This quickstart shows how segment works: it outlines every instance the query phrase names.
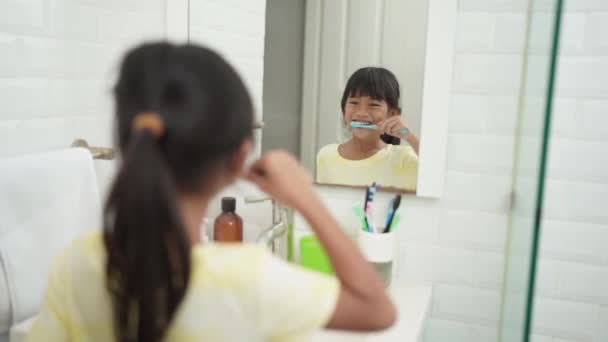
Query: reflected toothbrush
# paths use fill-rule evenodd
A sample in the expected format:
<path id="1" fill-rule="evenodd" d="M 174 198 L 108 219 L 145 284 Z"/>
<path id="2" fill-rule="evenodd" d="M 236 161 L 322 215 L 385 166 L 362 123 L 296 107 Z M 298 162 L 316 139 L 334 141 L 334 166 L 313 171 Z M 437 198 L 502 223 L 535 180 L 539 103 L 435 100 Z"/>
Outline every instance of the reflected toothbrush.
<path id="1" fill-rule="evenodd" d="M 354 121 L 353 120 L 350 124 L 351 127 L 354 128 L 361 128 L 366 129 L 377 130 L 378 128 L 379 127 L 375 124 L 368 124 L 360 122 Z M 407 128 L 404 128 L 399 131 L 400 133 L 405 135 L 406 134 L 409 132 Z"/>
<path id="2" fill-rule="evenodd" d="M 388 228 L 388 231 L 386 232 L 392 232 L 397 225 L 399 224 L 400 218 L 401 217 L 400 213 L 397 213 L 395 216 L 395 217 L 391 224 Z"/>
<path id="3" fill-rule="evenodd" d="M 358 217 L 360 220 L 362 225 L 362 229 L 369 232 L 369 229 L 367 225 L 365 215 L 363 211 L 359 206 L 355 204 L 352 209 L 356 217 Z"/>
<path id="4" fill-rule="evenodd" d="M 367 210 L 370 192 L 370 188 L 368 187 L 366 190 L 364 203 L 362 211 L 363 211 L 363 214 L 365 226 L 368 231 L 371 232 L 371 226 L 370 226 L 367 214 Z"/>
<path id="5" fill-rule="evenodd" d="M 387 232 L 392 219 L 394 214 L 394 206 L 395 198 L 393 198 L 389 201 L 388 210 L 388 211 L 385 223 L 385 232 Z"/>
<path id="6" fill-rule="evenodd" d="M 374 225 L 373 214 L 373 201 L 379 185 L 375 182 L 374 181 L 370 188 L 369 194 L 369 198 L 367 210 L 368 218 L 368 224 L 371 232 L 373 232 L 377 233 L 376 228 Z"/>
<path id="7" fill-rule="evenodd" d="M 384 232 L 389 232 L 391 226 L 401 202 L 401 195 L 397 195 L 394 199 L 391 204 L 392 207 L 388 210 L 390 210 L 390 218 L 389 218 Z"/>
<path id="8" fill-rule="evenodd" d="M 350 125 L 351 127 L 356 128 L 372 129 L 376 129 L 378 128 L 376 124 L 368 124 L 360 122 L 354 121 L 352 121 Z"/>

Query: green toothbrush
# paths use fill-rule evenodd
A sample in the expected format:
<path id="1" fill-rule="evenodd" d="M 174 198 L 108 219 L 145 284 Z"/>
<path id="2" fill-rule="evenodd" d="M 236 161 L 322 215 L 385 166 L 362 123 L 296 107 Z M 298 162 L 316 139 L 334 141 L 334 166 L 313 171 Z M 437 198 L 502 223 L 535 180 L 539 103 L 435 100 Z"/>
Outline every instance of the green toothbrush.
<path id="1" fill-rule="evenodd" d="M 387 232 L 391 232 L 395 226 L 396 227 L 399 223 L 401 215 L 400 214 L 400 213 L 397 213 L 394 218 L 392 223 L 391 224 L 388 228 Z"/>
<path id="2" fill-rule="evenodd" d="M 362 209 L 358 206 L 355 204 L 352 209 L 353 209 L 354 214 L 361 220 L 362 227 L 364 231 L 369 231 L 369 229 L 366 223 L 365 222 L 365 216 Z"/>

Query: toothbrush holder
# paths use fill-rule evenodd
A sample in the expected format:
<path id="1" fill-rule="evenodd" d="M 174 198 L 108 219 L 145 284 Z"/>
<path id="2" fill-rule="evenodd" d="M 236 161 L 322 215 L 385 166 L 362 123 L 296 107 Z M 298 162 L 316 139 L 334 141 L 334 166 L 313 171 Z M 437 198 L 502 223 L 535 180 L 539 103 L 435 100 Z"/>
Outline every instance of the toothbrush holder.
<path id="1" fill-rule="evenodd" d="M 382 280 L 385 287 L 389 286 L 391 282 L 393 263 L 395 251 L 395 236 L 393 232 L 383 233 L 374 233 L 360 230 L 358 238 L 358 244 L 364 256 L 378 272 Z"/>

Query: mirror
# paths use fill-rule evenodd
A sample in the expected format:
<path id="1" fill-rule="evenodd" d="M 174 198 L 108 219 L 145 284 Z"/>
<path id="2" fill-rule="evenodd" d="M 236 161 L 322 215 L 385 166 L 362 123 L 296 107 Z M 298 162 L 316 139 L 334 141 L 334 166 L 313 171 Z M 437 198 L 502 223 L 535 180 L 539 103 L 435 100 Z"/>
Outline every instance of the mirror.
<path id="1" fill-rule="evenodd" d="M 423 108 L 428 66 L 427 45 L 429 19 L 429 0 L 343 1 L 311 0 L 292 1 L 267 0 L 264 64 L 263 111 L 265 126 L 262 138 L 262 150 L 284 148 L 297 155 L 315 176 L 317 184 L 363 187 L 377 181 L 384 190 L 415 194 L 420 176 L 420 139 L 433 139 L 422 134 Z M 449 82 L 449 74 L 444 78 Z"/>

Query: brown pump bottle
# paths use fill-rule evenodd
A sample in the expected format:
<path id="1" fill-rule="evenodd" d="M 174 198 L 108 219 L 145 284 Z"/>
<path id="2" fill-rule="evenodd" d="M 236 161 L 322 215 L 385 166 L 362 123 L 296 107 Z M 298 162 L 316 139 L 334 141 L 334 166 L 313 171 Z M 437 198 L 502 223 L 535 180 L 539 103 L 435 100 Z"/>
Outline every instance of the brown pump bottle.
<path id="1" fill-rule="evenodd" d="M 242 242 L 243 238 L 242 218 L 235 213 L 236 205 L 236 199 L 232 197 L 224 197 L 222 200 L 222 213 L 215 219 L 214 226 L 214 240 L 217 242 Z"/>

